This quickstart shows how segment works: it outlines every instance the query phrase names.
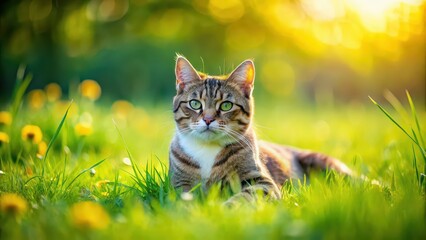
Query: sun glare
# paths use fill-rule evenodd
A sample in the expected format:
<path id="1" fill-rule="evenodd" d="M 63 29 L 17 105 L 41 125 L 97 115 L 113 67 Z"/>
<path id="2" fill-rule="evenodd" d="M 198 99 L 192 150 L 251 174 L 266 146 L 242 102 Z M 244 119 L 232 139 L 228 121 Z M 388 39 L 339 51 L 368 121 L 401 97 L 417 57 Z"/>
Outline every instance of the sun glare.
<path id="1" fill-rule="evenodd" d="M 358 24 L 364 29 L 366 33 L 385 33 L 391 37 L 395 37 L 400 40 L 405 40 L 411 34 L 420 34 L 423 30 L 422 22 L 423 14 L 419 7 L 425 2 L 422 0 L 377 0 L 373 1 L 367 0 L 348 0 L 344 1 L 334 0 L 320 0 L 316 1 L 310 0 L 302 0 L 301 7 L 313 22 L 312 27 L 318 40 L 329 45 L 334 45 L 341 43 L 342 35 L 340 32 L 351 31 L 351 29 L 341 26 L 343 22 L 350 22 L 352 26 Z M 322 33 L 318 33 L 318 29 L 324 28 L 321 25 L 327 24 L 334 23 L 332 34 L 326 30 Z M 324 35 L 331 36 L 324 39 Z M 346 35 L 351 35 L 351 33 L 346 33 Z"/>

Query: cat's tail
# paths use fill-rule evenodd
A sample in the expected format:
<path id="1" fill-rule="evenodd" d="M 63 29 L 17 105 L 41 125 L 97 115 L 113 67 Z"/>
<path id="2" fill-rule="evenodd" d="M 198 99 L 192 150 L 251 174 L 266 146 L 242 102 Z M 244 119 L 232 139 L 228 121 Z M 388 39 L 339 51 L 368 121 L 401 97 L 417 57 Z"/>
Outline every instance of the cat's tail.
<path id="1" fill-rule="evenodd" d="M 385 185 L 378 180 L 368 178 L 367 176 L 358 174 L 350 169 L 348 166 L 339 160 L 330 156 L 320 153 L 307 150 L 303 150 L 289 147 L 288 149 L 293 153 L 294 159 L 301 169 L 302 172 L 308 176 L 311 171 L 316 170 L 325 171 L 329 169 L 349 177 L 351 179 L 369 183 L 369 184 L 382 187 Z"/>
<path id="2" fill-rule="evenodd" d="M 308 175 L 313 170 L 317 170 L 324 171 L 330 169 L 338 172 L 345 175 L 349 176 L 353 176 L 352 170 L 339 160 L 330 156 L 321 153 L 315 152 L 308 150 L 304 150 L 292 148 L 290 150 L 293 154 L 298 165 L 300 166 L 303 173 Z"/>

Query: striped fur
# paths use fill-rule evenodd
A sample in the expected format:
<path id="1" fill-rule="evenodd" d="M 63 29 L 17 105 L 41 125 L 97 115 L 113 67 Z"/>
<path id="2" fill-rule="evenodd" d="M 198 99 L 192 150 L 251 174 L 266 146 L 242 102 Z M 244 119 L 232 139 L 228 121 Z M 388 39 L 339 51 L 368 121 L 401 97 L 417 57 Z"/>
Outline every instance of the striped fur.
<path id="1" fill-rule="evenodd" d="M 254 65 L 252 61 L 247 60 L 238 66 L 230 75 L 217 77 L 197 72 L 184 57 L 178 56 L 176 64 L 176 79 L 177 94 L 173 100 L 173 109 L 176 126 L 176 132 L 170 147 L 169 171 L 173 186 L 188 191 L 200 182 L 206 190 L 214 183 L 233 184 L 236 178 L 241 187 L 241 192 L 232 198 L 253 199 L 254 193 L 259 191 L 273 198 L 278 198 L 282 195 L 279 189 L 289 178 L 299 178 L 308 173 L 312 169 L 325 169 L 329 168 L 350 175 L 350 169 L 338 160 L 319 153 L 279 145 L 258 140 L 252 126 L 253 113 L 254 109 L 252 93 L 254 80 Z M 230 102 L 232 106 L 229 110 L 221 107 L 224 102 Z"/>

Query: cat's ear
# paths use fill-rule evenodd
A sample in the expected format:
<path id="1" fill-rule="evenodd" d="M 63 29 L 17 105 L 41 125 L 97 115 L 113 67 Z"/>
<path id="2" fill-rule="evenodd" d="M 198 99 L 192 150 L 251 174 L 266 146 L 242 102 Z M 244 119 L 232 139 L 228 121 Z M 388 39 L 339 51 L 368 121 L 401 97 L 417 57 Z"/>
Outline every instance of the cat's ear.
<path id="1" fill-rule="evenodd" d="M 176 77 L 176 87 L 178 91 L 180 90 L 184 90 L 185 86 L 189 83 L 195 81 L 200 81 L 201 79 L 199 75 L 192 65 L 191 64 L 185 57 L 178 55 L 176 61 L 175 71 Z"/>
<path id="2" fill-rule="evenodd" d="M 237 67 L 235 69 L 229 76 L 227 81 L 234 82 L 236 82 L 240 87 L 243 91 L 247 98 L 248 97 L 250 96 L 253 89 L 255 76 L 255 69 L 254 64 L 252 60 L 246 60 L 243 62 Z"/>

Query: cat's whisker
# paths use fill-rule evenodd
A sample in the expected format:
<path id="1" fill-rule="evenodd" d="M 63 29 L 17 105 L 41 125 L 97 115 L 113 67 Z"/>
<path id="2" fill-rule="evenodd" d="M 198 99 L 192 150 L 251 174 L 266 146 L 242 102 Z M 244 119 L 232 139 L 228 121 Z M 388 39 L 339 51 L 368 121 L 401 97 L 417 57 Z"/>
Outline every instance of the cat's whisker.
<path id="1" fill-rule="evenodd" d="M 245 136 L 238 132 L 234 130 L 227 128 L 223 127 L 223 132 L 240 144 L 240 145 L 244 147 L 244 145 L 245 145 L 250 148 L 251 151 L 254 151 L 255 149 L 253 145 L 248 141 Z"/>
<path id="2" fill-rule="evenodd" d="M 251 143 L 244 139 L 240 139 L 239 143 L 242 145 L 244 145 L 241 143 L 244 143 L 252 152 L 256 152 L 254 147 Z"/>
<path id="3" fill-rule="evenodd" d="M 246 144 L 251 150 L 251 151 L 256 152 L 255 149 L 254 145 L 251 143 L 249 139 L 248 139 L 242 134 L 234 130 L 230 129 L 231 133 L 235 135 L 235 136 Z"/>
<path id="4" fill-rule="evenodd" d="M 193 131 L 191 128 L 187 127 L 186 128 L 182 128 L 177 131 L 181 134 L 185 134 L 190 133 Z"/>

